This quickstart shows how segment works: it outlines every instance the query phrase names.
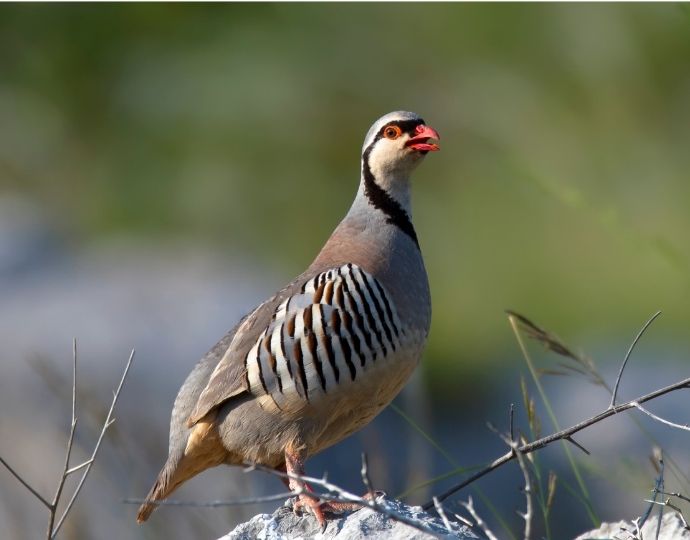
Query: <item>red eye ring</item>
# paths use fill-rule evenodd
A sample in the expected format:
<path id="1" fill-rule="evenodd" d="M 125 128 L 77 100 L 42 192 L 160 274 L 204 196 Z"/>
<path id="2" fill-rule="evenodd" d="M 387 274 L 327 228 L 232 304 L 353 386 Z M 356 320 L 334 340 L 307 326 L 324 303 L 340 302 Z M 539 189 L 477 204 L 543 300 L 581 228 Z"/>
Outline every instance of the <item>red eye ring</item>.
<path id="1" fill-rule="evenodd" d="M 402 133 L 402 131 L 400 127 L 393 125 L 389 125 L 384 129 L 383 133 L 384 137 L 390 140 L 394 140 L 398 138 Z"/>

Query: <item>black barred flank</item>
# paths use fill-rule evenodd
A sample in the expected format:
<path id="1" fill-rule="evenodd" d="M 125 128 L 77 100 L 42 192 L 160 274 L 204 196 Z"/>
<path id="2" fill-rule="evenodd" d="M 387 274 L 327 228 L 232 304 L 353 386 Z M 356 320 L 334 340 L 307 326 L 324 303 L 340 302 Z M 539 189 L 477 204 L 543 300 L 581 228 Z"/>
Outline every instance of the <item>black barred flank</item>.
<path id="1" fill-rule="evenodd" d="M 338 310 L 334 309 L 331 316 L 331 324 L 334 330 L 334 334 L 338 340 L 346 363 L 350 372 L 351 378 L 354 382 L 356 375 L 356 370 L 351 358 L 352 354 L 352 351 L 346 338 L 343 337 L 342 332 L 342 319 Z"/>
<path id="2" fill-rule="evenodd" d="M 390 301 L 383 287 L 375 278 L 356 265 L 350 263 L 321 273 L 304 282 L 305 292 L 290 297 L 276 309 L 274 319 L 258 338 L 255 350 L 244 358 L 247 374 L 256 355 L 257 373 L 252 391 L 267 394 L 280 410 L 277 400 L 280 394 L 289 399 L 303 399 L 310 403 L 309 391 L 321 387 L 324 393 L 331 391 L 330 386 L 348 382 L 345 373 L 349 373 L 351 382 L 357 379 L 358 362 L 364 370 L 368 361 L 386 357 L 400 346 L 399 337 L 403 335 L 403 328 L 396 326 L 397 317 L 394 304 Z"/>
<path id="3" fill-rule="evenodd" d="M 268 394 L 268 391 L 263 375 L 262 363 L 260 357 L 260 348 L 258 345 L 256 348 L 257 353 L 256 356 L 256 361 L 258 369 L 258 373 L 261 385 L 265 393 Z"/>
<path id="4" fill-rule="evenodd" d="M 318 346 L 316 336 L 313 330 L 306 337 L 308 347 L 312 357 L 313 363 L 315 367 L 320 380 L 321 386 L 324 391 L 326 390 L 326 381 L 324 376 L 322 363 L 318 355 L 318 351 L 317 350 Z"/>
<path id="5" fill-rule="evenodd" d="M 351 315 L 346 311 L 342 311 L 342 318 L 346 328 L 352 340 L 353 345 L 356 353 L 360 359 L 361 366 L 364 366 L 366 362 L 366 358 L 361 349 L 361 344 L 360 340 L 353 327 L 353 319 Z"/>
<path id="6" fill-rule="evenodd" d="M 352 352 L 349 344 L 347 340 L 341 336 L 338 336 L 340 345 L 343 352 L 343 355 L 351 376 L 351 380 L 354 381 L 356 377 L 356 369 L 354 364 L 352 361 Z"/>
<path id="7" fill-rule="evenodd" d="M 380 284 L 378 280 L 374 280 L 374 283 L 377 288 L 384 303 L 385 309 L 394 332 L 397 338 L 399 336 L 399 332 L 395 324 L 395 322 L 391 307 L 385 292 Z"/>
<path id="8" fill-rule="evenodd" d="M 370 333 L 367 332 L 363 317 L 359 310 L 358 304 L 352 295 L 348 295 L 348 299 L 350 306 L 350 310 L 354 315 L 353 320 L 354 324 L 360 331 L 363 337 L 367 347 L 372 353 L 372 359 L 376 361 L 376 352 L 373 346 Z M 362 358 L 362 365 L 364 365 L 364 361 Z"/>
<path id="9" fill-rule="evenodd" d="M 304 392 L 304 398 L 309 401 L 308 391 L 309 389 L 305 369 L 303 358 L 302 348 L 301 344 L 301 340 L 297 340 L 293 347 L 293 351 L 297 365 L 299 370 L 299 374 L 302 385 Z"/>
<path id="10" fill-rule="evenodd" d="M 274 375 L 276 379 L 280 393 L 283 393 L 282 381 L 277 369 L 277 363 L 276 359 L 271 350 L 271 343 L 272 335 L 264 337 L 264 346 L 267 352 L 268 356 L 269 364 Z"/>
<path id="11" fill-rule="evenodd" d="M 280 348 L 282 356 L 286 364 L 287 369 L 288 373 L 290 379 L 293 379 L 292 369 L 290 360 L 286 354 L 283 328 L 281 328 L 280 337 Z"/>
<path id="12" fill-rule="evenodd" d="M 328 361 L 333 371 L 336 382 L 339 382 L 339 371 L 338 367 L 336 363 L 335 354 L 333 350 L 332 342 L 330 338 L 329 334 L 326 330 L 328 329 L 323 310 L 319 304 L 317 306 L 320 312 L 322 328 L 323 330 L 323 341 L 324 347 Z"/>
<path id="13" fill-rule="evenodd" d="M 352 274 L 352 280 L 356 291 L 361 300 L 362 307 L 368 323 L 369 328 L 373 331 L 378 342 L 381 346 L 384 355 L 386 357 L 387 351 L 380 332 L 376 324 L 368 302 L 362 290 L 356 275 Z M 368 339 L 367 343 L 371 350 L 374 348 L 370 339 Z M 370 337 L 370 333 L 367 333 L 366 337 Z M 374 360 L 377 358 L 374 354 Z"/>
<path id="14" fill-rule="evenodd" d="M 395 347 L 391 330 L 388 325 L 381 305 L 372 287 L 366 274 L 359 268 L 359 273 L 368 293 L 372 300 L 377 315 L 377 319 L 380 323 L 386 335 L 387 339 L 394 351 L 395 351 Z M 384 346 L 384 355 L 386 354 Z"/>

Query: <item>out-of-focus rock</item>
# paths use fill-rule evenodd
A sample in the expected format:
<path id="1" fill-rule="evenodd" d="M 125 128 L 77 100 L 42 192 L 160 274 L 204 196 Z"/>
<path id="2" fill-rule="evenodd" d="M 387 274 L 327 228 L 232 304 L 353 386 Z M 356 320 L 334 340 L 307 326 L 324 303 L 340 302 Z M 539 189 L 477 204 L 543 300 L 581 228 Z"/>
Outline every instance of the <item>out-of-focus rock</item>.
<path id="1" fill-rule="evenodd" d="M 635 540 L 643 538 L 652 538 L 660 540 L 686 540 L 690 539 L 690 531 L 685 528 L 683 523 L 677 513 L 673 512 L 668 512 L 664 514 L 659 528 L 659 519 L 657 515 L 653 515 L 648 518 L 640 529 L 641 535 L 638 535 L 636 525 L 629 521 L 624 520 L 613 523 L 603 523 L 598 529 L 587 532 L 577 537 L 575 540 L 608 540 L 612 539 L 629 540 Z M 658 536 L 657 529 L 659 530 Z"/>

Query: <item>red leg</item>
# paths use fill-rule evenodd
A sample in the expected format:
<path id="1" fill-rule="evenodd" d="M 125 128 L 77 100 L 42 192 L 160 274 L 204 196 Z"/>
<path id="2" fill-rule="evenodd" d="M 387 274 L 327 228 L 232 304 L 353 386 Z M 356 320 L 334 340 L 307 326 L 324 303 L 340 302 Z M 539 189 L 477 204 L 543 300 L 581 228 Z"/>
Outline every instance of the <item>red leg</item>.
<path id="1" fill-rule="evenodd" d="M 364 505 L 353 502 L 321 502 L 302 493 L 293 507 L 296 511 L 306 508 L 312 512 L 323 529 L 325 529 L 326 523 L 324 512 L 335 513 L 352 512 L 360 509 Z M 285 450 L 285 465 L 279 469 L 284 469 L 287 473 L 301 476 L 305 475 L 303 466 L 304 460 L 300 453 Z M 283 478 L 283 483 L 292 491 L 302 491 L 313 492 L 313 489 L 304 481 L 293 478 Z M 372 500 L 381 495 L 385 495 L 385 493 L 380 491 L 376 491 L 372 493 L 368 493 L 363 496 L 364 500 Z"/>
<path id="2" fill-rule="evenodd" d="M 299 495 L 298 500 L 295 504 L 294 509 L 299 510 L 306 507 L 314 514 L 322 529 L 326 528 L 326 520 L 323 512 L 322 505 L 319 501 L 302 493 Z M 301 476 L 305 474 L 303 466 L 304 460 L 299 452 L 293 453 L 286 449 L 285 452 L 285 468 L 287 473 Z M 292 491 L 307 491 L 312 492 L 313 490 L 304 482 L 295 478 L 289 478 L 287 482 L 288 488 Z"/>

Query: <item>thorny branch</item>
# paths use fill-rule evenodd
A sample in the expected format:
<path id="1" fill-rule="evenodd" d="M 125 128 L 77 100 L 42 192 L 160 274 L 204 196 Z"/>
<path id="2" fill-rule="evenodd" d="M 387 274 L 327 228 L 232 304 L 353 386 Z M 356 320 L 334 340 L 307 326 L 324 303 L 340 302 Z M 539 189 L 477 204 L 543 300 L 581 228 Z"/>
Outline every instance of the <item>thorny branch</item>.
<path id="1" fill-rule="evenodd" d="M 690 388 L 690 377 L 682 380 L 639 397 L 612 408 L 608 408 L 595 415 L 572 426 L 532 442 L 521 445 L 517 450 L 523 454 L 528 454 L 545 447 L 554 442 L 565 439 L 569 439 L 576 433 L 588 427 L 629 409 L 636 408 L 636 404 L 644 403 L 679 389 Z M 511 451 L 499 457 L 482 469 L 478 471 L 438 496 L 439 501 L 443 501 L 458 491 L 515 458 L 515 452 Z M 422 509 L 428 510 L 433 507 L 433 502 L 426 502 Z"/>
<path id="2" fill-rule="evenodd" d="M 47 540 L 54 539 L 65 520 L 83 486 L 93 464 L 106 431 L 114 421 L 112 415 L 116 404 L 134 358 L 135 350 L 131 352 L 118 386 L 114 393 L 110 408 L 90 458 L 78 465 L 70 467 L 70 459 L 76 431 L 77 421 L 76 410 L 77 360 L 77 351 L 76 340 L 73 340 L 72 412 L 70 430 L 67 442 L 65 459 L 61 475 L 53 498 L 50 502 L 35 489 L 0 456 L 0 463 L 29 491 L 48 509 L 49 513 L 48 525 L 46 533 Z M 64 487 L 67 477 L 83 469 L 83 473 L 66 506 L 56 524 L 55 523 L 59 503 L 63 494 Z"/>
<path id="3" fill-rule="evenodd" d="M 518 513 L 525 520 L 524 535 L 524 540 L 530 540 L 532 536 L 532 522 L 534 514 L 533 508 L 532 490 L 533 491 L 530 473 L 524 455 L 519 451 L 517 442 L 511 441 L 510 445 L 518 462 L 524 478 L 524 491 L 526 499 L 526 509 L 525 513 Z"/>
<path id="4" fill-rule="evenodd" d="M 520 452 L 518 443 L 514 437 L 512 418 L 513 407 L 511 403 L 511 417 L 510 432 L 508 436 L 501 433 L 490 424 L 487 426 L 493 431 L 502 439 L 511 450 L 518 462 L 519 467 L 523 475 L 524 483 L 524 491 L 526 499 L 526 508 L 525 513 L 517 512 L 520 517 L 524 519 L 525 523 L 524 534 L 523 540 L 530 540 L 532 535 L 532 522 L 534 514 L 533 509 L 533 501 L 532 496 L 533 492 L 531 476 L 524 455 Z M 437 497 L 433 497 L 434 503 L 438 511 L 439 504 Z"/>

